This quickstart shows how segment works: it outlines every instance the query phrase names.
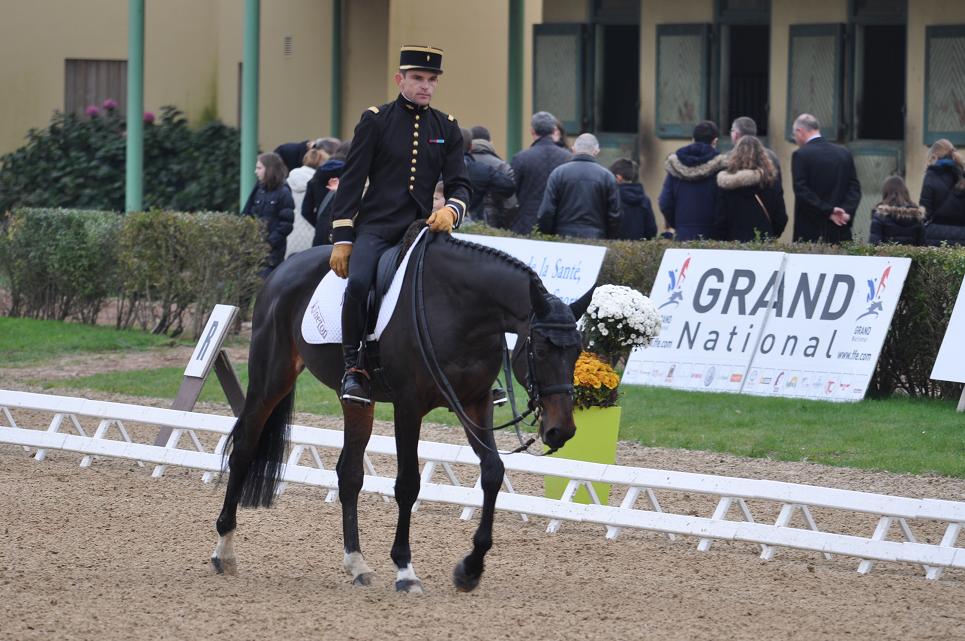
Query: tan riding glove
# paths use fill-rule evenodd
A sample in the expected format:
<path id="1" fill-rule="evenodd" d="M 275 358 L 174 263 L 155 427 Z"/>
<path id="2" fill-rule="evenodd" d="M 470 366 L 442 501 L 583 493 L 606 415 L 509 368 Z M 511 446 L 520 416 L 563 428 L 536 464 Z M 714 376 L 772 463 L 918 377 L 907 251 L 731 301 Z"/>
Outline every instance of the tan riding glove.
<path id="1" fill-rule="evenodd" d="M 352 243 L 342 243 L 334 245 L 330 259 L 330 267 L 339 277 L 346 278 L 348 274 L 349 260 L 353 247 Z"/>
<path id="2" fill-rule="evenodd" d="M 449 233 L 453 228 L 458 217 L 457 213 L 451 206 L 445 206 L 431 213 L 426 222 L 431 231 Z"/>

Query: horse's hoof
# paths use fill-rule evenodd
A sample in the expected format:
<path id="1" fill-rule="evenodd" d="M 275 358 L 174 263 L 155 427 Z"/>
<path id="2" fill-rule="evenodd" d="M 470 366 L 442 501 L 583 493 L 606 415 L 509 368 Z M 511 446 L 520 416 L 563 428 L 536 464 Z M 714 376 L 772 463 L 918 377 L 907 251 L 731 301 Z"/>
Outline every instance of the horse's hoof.
<path id="1" fill-rule="evenodd" d="M 402 580 L 397 580 L 395 584 L 396 591 L 399 592 L 413 594 L 423 594 L 424 592 L 421 581 L 417 579 L 406 579 Z"/>
<path id="2" fill-rule="evenodd" d="M 217 557 L 211 557 L 210 561 L 213 568 L 217 574 L 226 574 L 232 576 L 237 575 L 237 565 L 235 559 L 224 559 Z"/>
<path id="3" fill-rule="evenodd" d="M 375 572 L 363 572 L 355 577 L 352 583 L 356 586 L 368 586 L 372 584 L 375 578 Z"/>
<path id="4" fill-rule="evenodd" d="M 468 573 L 465 566 L 465 560 L 461 560 L 456 566 L 453 572 L 453 581 L 457 590 L 463 592 L 471 592 L 479 585 L 481 578 L 481 574 L 474 576 Z"/>

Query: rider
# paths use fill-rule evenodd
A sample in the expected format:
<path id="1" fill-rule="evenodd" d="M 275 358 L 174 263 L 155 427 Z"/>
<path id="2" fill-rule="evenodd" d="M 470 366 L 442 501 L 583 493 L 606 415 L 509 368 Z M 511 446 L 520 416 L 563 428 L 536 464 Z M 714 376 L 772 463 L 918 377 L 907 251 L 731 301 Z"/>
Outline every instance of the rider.
<path id="1" fill-rule="evenodd" d="M 431 231 L 448 233 L 462 221 L 470 194 L 470 184 L 463 158 L 463 142 L 460 129 L 454 117 L 430 107 L 429 103 L 442 73 L 442 49 L 406 45 L 401 48 L 399 70 L 394 77 L 400 92 L 395 101 L 378 107 L 369 107 L 358 123 L 333 206 L 331 269 L 341 278 L 348 277 L 342 312 L 343 352 L 345 367 L 341 393 L 342 400 L 365 405 L 370 404 L 369 377 L 358 357 L 366 329 L 365 307 L 380 255 L 400 241 L 409 225 L 418 218 L 425 218 Z M 441 208 L 432 210 L 433 192 L 441 174 L 446 202 Z"/>

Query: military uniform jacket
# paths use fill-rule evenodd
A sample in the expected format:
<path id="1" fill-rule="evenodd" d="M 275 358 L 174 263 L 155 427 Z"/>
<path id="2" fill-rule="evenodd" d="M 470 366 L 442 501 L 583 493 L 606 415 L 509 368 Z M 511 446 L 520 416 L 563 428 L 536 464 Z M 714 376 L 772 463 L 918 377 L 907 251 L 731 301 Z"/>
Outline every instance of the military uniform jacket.
<path id="1" fill-rule="evenodd" d="M 463 157 L 463 142 L 460 128 L 453 117 L 428 106 L 415 105 L 400 95 L 394 102 L 377 107 L 370 107 L 362 116 L 355 130 L 351 147 L 334 201 L 332 242 L 352 242 L 358 233 L 371 233 L 391 241 L 399 240 L 410 223 L 431 213 L 434 189 L 441 176 L 445 186 L 446 203 L 457 212 L 457 226 L 463 219 L 470 196 L 470 183 Z M 366 178 L 370 185 L 365 189 Z"/>

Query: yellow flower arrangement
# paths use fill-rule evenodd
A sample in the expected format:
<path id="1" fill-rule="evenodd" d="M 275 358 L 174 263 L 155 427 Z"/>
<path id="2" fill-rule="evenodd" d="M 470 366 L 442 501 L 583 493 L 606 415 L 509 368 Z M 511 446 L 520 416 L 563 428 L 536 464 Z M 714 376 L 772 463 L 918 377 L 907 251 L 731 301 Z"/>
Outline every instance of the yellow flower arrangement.
<path id="1" fill-rule="evenodd" d="M 582 352 L 577 361 L 574 372 L 575 405 L 582 410 L 591 407 L 610 407 L 616 405 L 618 397 L 617 388 L 619 384 L 619 377 L 612 367 L 596 355 L 588 352 Z"/>

